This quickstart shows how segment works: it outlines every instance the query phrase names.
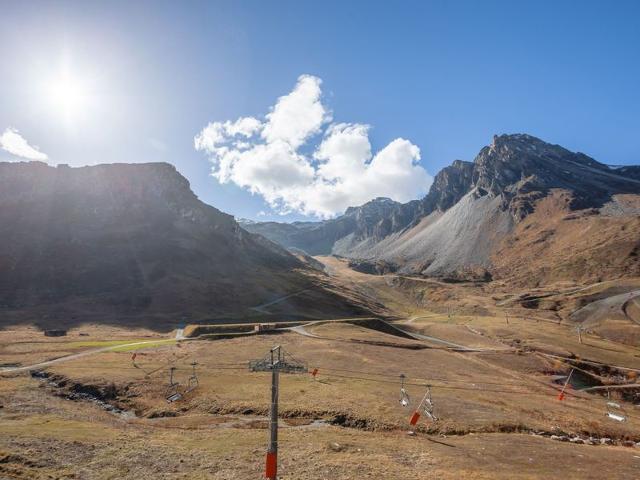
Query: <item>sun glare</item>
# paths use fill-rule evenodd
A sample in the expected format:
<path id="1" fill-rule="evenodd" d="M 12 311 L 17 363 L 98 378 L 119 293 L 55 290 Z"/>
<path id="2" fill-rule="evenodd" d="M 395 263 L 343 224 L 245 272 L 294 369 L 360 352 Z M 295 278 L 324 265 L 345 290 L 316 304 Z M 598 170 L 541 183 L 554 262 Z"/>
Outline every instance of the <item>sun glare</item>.
<path id="1" fill-rule="evenodd" d="M 72 122 L 76 121 L 86 113 L 91 103 L 91 97 L 86 82 L 79 77 L 69 72 L 65 72 L 51 79 L 47 84 L 47 100 L 55 114 L 68 122 Z"/>

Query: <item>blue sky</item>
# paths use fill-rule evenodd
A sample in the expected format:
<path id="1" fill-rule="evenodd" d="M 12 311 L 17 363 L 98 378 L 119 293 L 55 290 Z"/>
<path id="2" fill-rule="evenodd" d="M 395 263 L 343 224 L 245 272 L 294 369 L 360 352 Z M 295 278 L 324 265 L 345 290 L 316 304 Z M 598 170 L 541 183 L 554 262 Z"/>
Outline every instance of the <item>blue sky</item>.
<path id="1" fill-rule="evenodd" d="M 176 166 L 202 200 L 239 217 L 286 220 L 304 218 L 305 210 L 292 206 L 291 191 L 270 207 L 262 193 L 251 194 L 232 180 L 223 185 L 212 175 L 210 154 L 194 149 L 194 138 L 207 124 L 252 116 L 263 120 L 280 97 L 292 93 L 301 74 L 321 79 L 322 103 L 332 118 L 296 153 L 310 157 L 333 122 L 370 125 L 367 135 L 373 157 L 397 138 L 406 139 L 420 150 L 419 166 L 432 176 L 456 158 L 471 160 L 494 133 L 526 132 L 611 164 L 640 164 L 640 2 L 539 1 L 523 2 L 494 1 L 336 2 L 287 1 L 179 2 L 17 2 L 0 0 L 0 133 L 11 127 L 55 162 L 76 165 L 119 162 L 168 161 Z M 75 85 L 85 93 L 72 112 L 49 89 L 70 76 L 73 80 L 68 99 L 74 96 Z M 0 151 L 0 160 L 19 160 L 5 151 Z M 404 194 L 420 196 L 414 183 Z M 373 193 L 386 190 L 382 185 L 370 188 Z"/>

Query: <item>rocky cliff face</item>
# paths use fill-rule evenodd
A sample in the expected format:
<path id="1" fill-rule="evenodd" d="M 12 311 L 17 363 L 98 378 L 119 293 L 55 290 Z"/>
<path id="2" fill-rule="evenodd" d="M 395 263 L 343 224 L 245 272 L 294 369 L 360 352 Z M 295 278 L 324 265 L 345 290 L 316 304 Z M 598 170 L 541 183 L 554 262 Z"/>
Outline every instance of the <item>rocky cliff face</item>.
<path id="1" fill-rule="evenodd" d="M 261 236 L 250 234 L 239 226 L 232 217 L 199 201 L 190 189 L 188 181 L 169 164 L 119 164 L 74 168 L 61 166 L 54 168 L 38 162 L 0 164 L 0 322 L 21 318 L 42 323 L 97 321 L 125 322 L 135 319 L 154 326 L 197 319 L 245 315 L 250 307 L 314 284 L 305 274 L 305 265 L 284 249 Z M 327 299 L 336 300 L 327 292 Z"/>
<path id="2" fill-rule="evenodd" d="M 473 185 L 493 195 L 503 195 L 504 204 L 509 207 L 516 220 L 520 220 L 533 211 L 534 202 L 546 196 L 552 189 L 562 189 L 572 192 L 572 209 L 603 206 L 615 193 L 638 193 L 640 184 L 622 172 L 616 172 L 584 154 L 571 152 L 557 145 L 552 145 L 529 135 L 519 134 L 495 136 L 492 144 L 482 149 L 474 162 Z"/>
<path id="3" fill-rule="evenodd" d="M 494 274 L 504 275 L 508 270 L 508 256 L 501 260 L 499 271 L 494 268 L 493 257 L 522 221 L 534 212 L 541 201 L 556 192 L 562 192 L 566 211 L 587 211 L 595 215 L 616 211 L 618 216 L 637 216 L 633 208 L 627 208 L 632 200 L 620 200 L 625 195 L 640 195 L 639 167 L 631 166 L 612 168 L 581 153 L 576 153 L 525 134 L 495 136 L 491 144 L 483 148 L 472 162 L 457 160 L 438 174 L 427 196 L 420 201 L 402 205 L 392 202 L 382 205 L 379 199 L 349 211 L 336 219 L 305 226 L 306 235 L 295 246 L 305 250 L 307 239 L 313 239 L 316 232 L 341 224 L 342 229 L 332 229 L 332 240 L 324 243 L 325 251 L 351 258 L 353 264 L 367 271 L 378 270 L 382 264 L 385 271 L 396 270 L 407 273 L 460 278 L 489 278 Z M 615 245 L 618 237 L 609 235 L 607 241 Z M 270 228 L 265 228 L 261 233 L 270 236 Z M 292 229 L 288 235 L 297 236 L 297 231 Z"/>
<path id="4" fill-rule="evenodd" d="M 430 214 L 435 211 L 445 211 L 457 203 L 464 195 L 470 191 L 473 181 L 474 163 L 460 160 L 455 160 L 453 164 L 443 169 L 435 176 L 434 181 L 428 193 L 420 203 L 419 217 L 417 219 L 421 218 Z"/>

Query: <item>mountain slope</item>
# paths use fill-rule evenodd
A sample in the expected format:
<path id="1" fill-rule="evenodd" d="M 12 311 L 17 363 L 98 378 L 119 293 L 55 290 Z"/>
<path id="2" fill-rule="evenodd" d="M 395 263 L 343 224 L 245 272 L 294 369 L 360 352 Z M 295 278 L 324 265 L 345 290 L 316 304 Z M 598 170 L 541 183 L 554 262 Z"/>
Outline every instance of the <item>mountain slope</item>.
<path id="1" fill-rule="evenodd" d="M 534 212 L 516 225 L 512 233 L 506 237 L 493 254 L 491 259 L 495 276 L 513 284 L 527 284 L 542 285 L 569 279 L 579 283 L 592 283 L 620 277 L 640 276 L 640 195 L 617 195 L 601 209 L 572 210 L 570 206 L 573 200 L 567 190 L 555 190 L 537 203 Z"/>
<path id="2" fill-rule="evenodd" d="M 55 325 L 93 321 L 142 322 L 151 326 L 218 317 L 243 317 L 249 308 L 285 295 L 319 285 L 317 276 L 308 275 L 310 269 L 284 249 L 260 236 L 251 234 L 239 227 L 232 217 L 199 201 L 190 189 L 188 181 L 169 164 L 119 164 L 74 168 L 61 166 L 54 168 L 39 162 L 0 164 L 0 316 L 4 322 L 20 319 Z M 359 308 L 321 287 L 314 294 L 315 302 L 331 304 L 340 313 L 352 313 Z"/>
<path id="3" fill-rule="evenodd" d="M 275 222 L 254 222 L 240 221 L 242 227 L 251 232 L 260 234 L 287 248 L 293 247 L 304 250 L 311 255 L 319 255 L 348 253 L 353 247 L 345 244 L 348 238 L 363 239 L 369 239 L 375 242 L 381 240 L 390 234 L 404 228 L 414 222 L 420 203 L 415 201 L 404 204 L 385 198 L 377 198 L 359 207 L 351 207 L 340 217 L 322 222 L 295 222 L 290 224 Z"/>
<path id="4" fill-rule="evenodd" d="M 616 245 L 628 244 L 629 230 L 634 231 L 638 210 L 631 206 L 640 192 L 640 182 L 637 177 L 638 166 L 611 168 L 581 153 L 576 153 L 528 135 L 516 134 L 495 136 L 491 145 L 483 147 L 473 162 L 456 161 L 437 175 L 427 196 L 420 201 L 402 205 L 394 202 L 393 212 L 402 212 L 401 221 L 391 221 L 388 212 L 378 208 L 379 214 L 370 218 L 368 229 L 346 228 L 339 232 L 334 226 L 343 225 L 354 212 L 371 209 L 376 200 L 349 211 L 336 219 L 305 227 L 306 235 L 330 228 L 337 239 L 331 247 L 331 253 L 351 258 L 353 267 L 371 271 L 389 271 L 464 279 L 502 277 L 517 275 L 530 276 L 532 282 L 548 279 L 597 277 L 596 261 L 590 269 L 569 268 L 526 262 L 517 249 L 507 248 L 525 227 L 520 225 L 547 197 L 562 195 L 564 213 L 584 211 L 587 224 L 606 216 L 609 234 L 601 238 L 614 251 Z M 639 270 L 637 260 L 632 254 L 624 265 L 607 270 L 607 275 L 629 275 Z M 565 247 L 561 254 L 568 258 L 587 258 L 590 254 L 586 244 L 579 247 L 587 250 L 573 251 Z M 542 226 L 536 238 L 529 239 L 550 247 L 543 237 L 551 238 Z M 294 223 L 286 238 L 299 237 Z M 532 265 L 530 269 L 510 267 L 511 263 Z M 543 270 L 555 270 L 553 274 L 534 271 L 538 267 Z M 263 233 L 270 238 L 271 229 L 263 227 Z M 568 230 L 560 229 L 557 235 L 569 234 Z M 295 246 L 306 249 L 302 241 Z M 254 232 L 261 227 L 248 226 Z M 555 248 L 569 243 L 562 241 Z M 544 251 L 536 250 L 539 255 L 544 255 Z M 542 225 L 546 222 L 538 216 Z"/>

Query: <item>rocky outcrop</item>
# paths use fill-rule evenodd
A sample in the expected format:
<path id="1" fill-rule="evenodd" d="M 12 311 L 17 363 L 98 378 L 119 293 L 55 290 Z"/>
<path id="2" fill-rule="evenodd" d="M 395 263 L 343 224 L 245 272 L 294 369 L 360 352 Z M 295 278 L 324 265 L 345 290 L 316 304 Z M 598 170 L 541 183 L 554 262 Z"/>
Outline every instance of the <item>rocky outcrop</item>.
<path id="1" fill-rule="evenodd" d="M 473 183 L 474 163 L 460 160 L 456 160 L 449 166 L 444 168 L 435 176 L 434 181 L 428 193 L 420 203 L 419 218 L 426 216 L 435 211 L 445 211 L 461 200 L 463 196 L 471 190 Z"/>

